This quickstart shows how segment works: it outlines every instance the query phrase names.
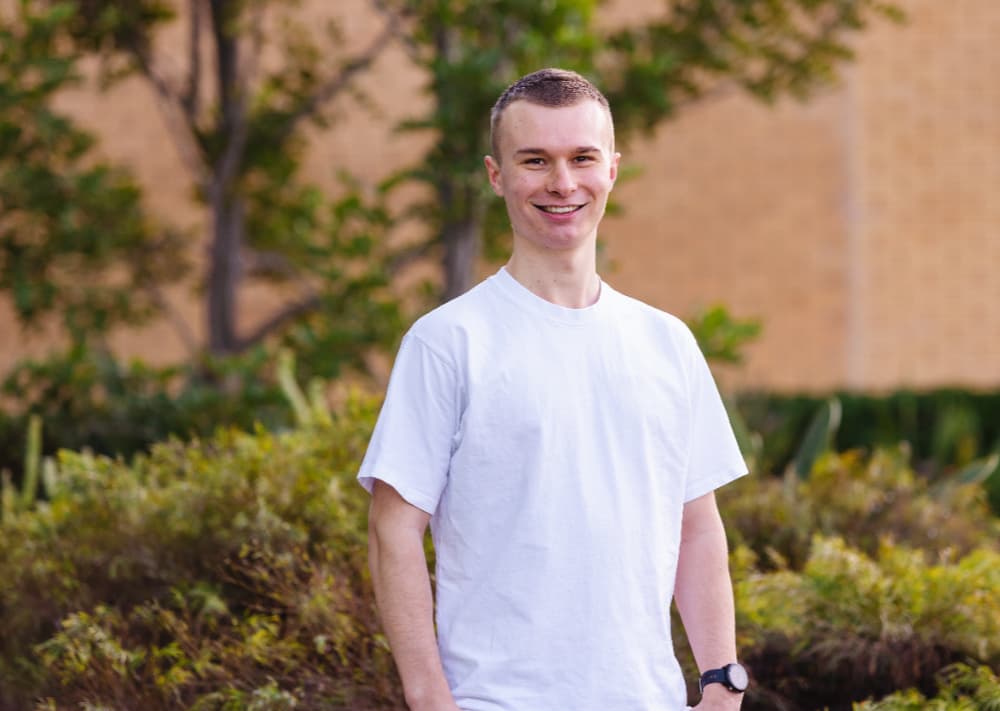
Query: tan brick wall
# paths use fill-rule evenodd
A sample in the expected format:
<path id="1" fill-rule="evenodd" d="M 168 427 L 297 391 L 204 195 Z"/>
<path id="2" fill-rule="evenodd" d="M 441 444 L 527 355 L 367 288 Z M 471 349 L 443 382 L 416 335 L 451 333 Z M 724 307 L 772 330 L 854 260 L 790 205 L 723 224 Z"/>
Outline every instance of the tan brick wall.
<path id="1" fill-rule="evenodd" d="M 731 385 L 817 390 L 840 385 L 881 388 L 902 385 L 962 384 L 992 386 L 1000 384 L 1000 212 L 1000 81 L 1000 4 L 992 0 L 907 0 L 908 26 L 877 25 L 858 42 L 859 61 L 848 70 L 844 84 L 803 105 L 786 100 L 768 108 L 737 95 L 693 107 L 649 137 L 622 147 L 626 164 L 642 166 L 642 175 L 615 190 L 626 214 L 607 221 L 602 232 L 607 258 L 606 277 L 619 288 L 683 316 L 708 303 L 724 302 L 738 315 L 762 317 L 766 330 L 743 368 L 723 375 Z M 149 206 L 197 233 L 202 218 L 188 201 L 190 187 L 147 87 L 132 81 L 103 96 L 81 91 L 65 97 L 65 106 L 102 137 L 103 154 L 131 164 L 148 187 Z M 379 110 L 373 114 L 340 105 L 338 126 L 329 137 L 311 144 L 306 172 L 333 189 L 333 172 L 342 166 L 371 182 L 420 155 L 422 142 L 390 131 L 397 119 L 420 112 L 422 80 L 396 49 L 382 58 L 364 83 Z M 119 338 L 122 349 L 161 361 L 180 351 L 180 342 L 166 326 Z M 364 0 L 340 2 L 347 35 L 359 47 L 379 29 Z M 27 350 L 43 351 L 46 342 L 23 343 L 0 304 L 0 372 Z M 251 320 L 265 316 L 270 298 L 250 293 Z M 197 306 L 175 294 L 180 309 L 198 326 Z M 332 5 L 313 0 L 313 12 Z"/>
<path id="2" fill-rule="evenodd" d="M 844 176 L 840 131 L 841 97 L 825 95 L 806 107 L 782 103 L 772 110 L 739 96 L 692 110 L 675 122 L 662 127 L 653 140 L 626 148 L 626 157 L 644 164 L 643 176 L 621 186 L 618 196 L 627 209 L 624 218 L 608 224 L 603 232 L 618 268 L 612 278 L 640 297 L 681 316 L 715 302 L 723 302 L 737 315 L 762 317 L 766 330 L 741 372 L 732 374 L 736 383 L 785 388 L 826 388 L 843 380 L 844 287 L 847 259 L 839 210 Z"/>
<path id="3" fill-rule="evenodd" d="M 1000 381 L 1000 80 L 1000 5 L 992 0 L 957 0 L 947 3 L 919 0 L 910 2 L 911 24 L 901 31 L 880 27 L 862 40 L 859 50 L 866 59 L 858 65 L 853 88 L 858 106 L 856 151 L 862 177 L 858 189 L 862 225 L 857 238 L 864 289 L 860 297 L 859 336 L 850 365 L 850 380 L 862 385 L 959 383 L 995 387 Z"/>

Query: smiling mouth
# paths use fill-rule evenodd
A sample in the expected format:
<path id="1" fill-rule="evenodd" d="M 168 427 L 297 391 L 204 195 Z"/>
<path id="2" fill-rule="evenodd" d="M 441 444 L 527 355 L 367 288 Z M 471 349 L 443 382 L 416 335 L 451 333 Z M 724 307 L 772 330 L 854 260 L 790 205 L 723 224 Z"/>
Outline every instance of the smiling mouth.
<path id="1" fill-rule="evenodd" d="M 551 214 L 568 214 L 582 209 L 585 205 L 555 206 L 557 205 L 535 205 L 535 207 L 544 212 Z"/>

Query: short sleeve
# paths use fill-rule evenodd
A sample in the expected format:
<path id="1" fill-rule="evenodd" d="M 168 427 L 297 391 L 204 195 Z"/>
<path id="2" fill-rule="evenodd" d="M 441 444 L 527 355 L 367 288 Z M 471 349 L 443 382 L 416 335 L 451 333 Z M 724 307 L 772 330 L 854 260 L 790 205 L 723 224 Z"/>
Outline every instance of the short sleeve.
<path id="1" fill-rule="evenodd" d="M 695 499 L 747 473 L 747 468 L 739 448 L 728 414 L 706 361 L 692 335 L 690 343 L 689 368 L 690 425 L 685 490 L 685 502 Z"/>
<path id="2" fill-rule="evenodd" d="M 411 332 L 403 340 L 392 371 L 385 400 L 358 475 L 359 483 L 371 493 L 376 479 L 389 484 L 409 503 L 430 514 L 434 513 L 447 480 L 452 448 L 459 422 L 460 404 L 460 389 L 454 366 L 446 361 Z"/>

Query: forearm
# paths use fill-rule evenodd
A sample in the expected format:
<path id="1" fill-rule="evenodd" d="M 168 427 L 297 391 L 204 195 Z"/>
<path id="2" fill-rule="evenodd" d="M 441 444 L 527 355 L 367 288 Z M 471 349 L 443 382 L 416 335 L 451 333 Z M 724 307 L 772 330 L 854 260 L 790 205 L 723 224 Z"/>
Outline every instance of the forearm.
<path id="1" fill-rule="evenodd" d="M 680 550 L 675 588 L 675 600 L 693 653 L 700 672 L 724 666 L 737 660 L 735 637 L 735 616 L 733 592 L 728 562 L 728 551 L 723 526 L 713 498 L 698 504 L 697 518 L 685 524 Z M 717 683 L 705 688 L 705 698 L 719 704 L 717 708 L 739 708 L 742 694 L 734 694 Z"/>
<path id="2" fill-rule="evenodd" d="M 388 639 L 403 685 L 407 703 L 412 711 L 457 711 L 444 674 L 437 645 L 433 619 L 433 601 L 421 534 L 416 531 L 385 525 L 372 525 L 370 531 L 369 555 L 376 601 L 382 627 Z"/>

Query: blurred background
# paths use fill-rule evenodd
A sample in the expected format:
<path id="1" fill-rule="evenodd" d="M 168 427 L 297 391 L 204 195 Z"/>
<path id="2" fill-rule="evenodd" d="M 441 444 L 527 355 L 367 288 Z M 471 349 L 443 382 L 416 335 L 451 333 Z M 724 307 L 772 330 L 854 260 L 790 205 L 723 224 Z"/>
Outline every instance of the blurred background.
<path id="1" fill-rule="evenodd" d="M 364 502 L 327 485 L 328 472 L 350 481 L 402 334 L 415 318 L 496 270 L 510 251 L 506 215 L 485 181 L 489 107 L 511 80 L 545 65 L 576 69 L 595 81 L 611 99 L 623 169 L 599 237 L 600 271 L 614 287 L 686 319 L 710 359 L 749 464 L 763 477 L 722 501 L 732 532 L 743 639 L 763 689 L 749 708 L 839 708 L 900 689 L 959 694 L 998 669 L 1000 580 L 982 568 L 995 552 L 1000 505 L 1000 279 L 1000 5 L 994 0 L 452 0 L 0 0 L 0 470 L 4 478 L 0 575 L 22 576 L 0 600 L 0 616 L 24 605 L 0 654 L 0 709 L 17 707 L 71 677 L 65 699 L 88 703 L 111 698 L 158 707 L 126 669 L 127 649 L 81 671 L 68 661 L 95 629 L 127 639 L 132 621 L 74 619 L 79 638 L 51 636 L 68 614 L 91 609 L 122 574 L 134 603 L 176 593 L 196 619 L 227 586 L 279 567 L 268 542 L 238 573 L 171 565 L 207 557 L 230 567 L 249 537 L 278 535 L 266 516 L 279 516 L 295 544 L 335 537 L 354 585 L 343 613 L 358 622 L 341 652 L 370 673 L 388 663 L 372 617 L 358 543 Z M 226 663 L 245 693 L 287 709 L 273 669 Z M 393 708 L 400 700 L 393 682 L 364 687 L 335 685 L 349 708 Z M 823 588 L 819 571 L 841 570 L 832 599 L 784 586 L 792 573 Z M 960 610 L 924 604 L 944 577 L 970 595 Z M 809 654 L 800 622 L 831 607 L 831 621 Z M 139 500 L 153 523 L 126 533 L 116 511 Z M 286 470 L 261 472 L 241 454 L 259 448 L 261 461 L 284 448 Z M 93 550 L 58 536 L 52 518 L 94 537 Z M 149 541 L 145 554 L 104 550 L 115 537 Z M 761 612 L 785 596 L 805 601 L 784 619 Z M 176 667 L 169 698 L 198 699 Z M 320 568 L 288 568 L 282 596 Z M 987 557 L 955 569 L 928 569 L 975 550 Z M 31 591 L 54 586 L 65 594 L 35 610 Z M 345 520 L 314 514 L 324 496 L 347 511 Z M 941 679 L 937 673 L 959 661 L 987 666 Z M 204 491 L 179 488 L 190 470 L 205 476 Z M 860 672 L 845 661 L 860 653 L 879 660 Z M 338 678 L 315 653 L 303 667 Z M 855 554 L 879 560 L 862 581 Z M 900 540 L 923 552 L 919 562 L 891 546 Z M 986 703 L 1000 703 L 1000 686 L 986 679 Z M 214 558 L 193 543 L 200 536 L 214 545 Z M 304 626 L 323 637 L 325 619 Z M 69 578 L 46 578 L 65 563 Z"/>
<path id="2" fill-rule="evenodd" d="M 827 67 L 812 69 L 803 101 L 787 86 L 767 87 L 769 103 L 741 91 L 737 68 L 710 78 L 702 95 L 648 97 L 674 106 L 625 110 L 629 123 L 623 134 L 624 165 L 636 173 L 616 193 L 621 212 L 603 228 L 605 278 L 628 292 L 683 317 L 720 302 L 740 316 L 758 318 L 765 327 L 730 382 L 737 387 L 816 392 L 838 387 L 870 389 L 956 385 L 989 388 L 1000 383 L 1000 285 L 992 272 L 1000 262 L 997 111 L 1000 11 L 990 0 L 961 0 L 947 4 L 910 0 L 903 24 L 869 16 L 870 27 L 842 36 L 855 61 L 825 57 L 840 78 L 828 86 Z M 352 57 L 370 60 L 321 110 L 329 125 L 304 124 L 296 139 L 297 178 L 332 197 L 343 191 L 337 174 L 350 173 L 363 191 L 420 162 L 436 144 L 432 130 L 399 131 L 400 122 L 425 119 L 446 108 L 427 68 L 434 42 L 421 40 L 415 56 L 402 35 L 380 43 L 387 18 L 366 0 L 297 3 L 293 18 L 315 30 L 334 20 L 340 28 L 332 41 L 316 30 L 312 72 L 332 76 Z M 186 130 L 146 74 L 134 73 L 102 91 L 96 83 L 100 60 L 86 55 L 77 67 L 86 79 L 53 95 L 51 104 L 96 139 L 85 160 L 104 160 L 130 171 L 142 192 L 141 207 L 157 230 L 176 230 L 186 237 L 183 248 L 201 277 L 213 226 L 178 134 Z M 158 314 L 142 329 L 115 329 L 110 340 L 116 353 L 165 364 L 185 355 L 186 345 L 176 324 Z M 23 336 L 7 288 L 0 306 L 0 370 L 62 343 L 57 328 Z M 189 39 L 182 16 L 151 32 L 157 70 L 179 96 L 184 86 Z M 660 0 L 623 0 L 597 6 L 590 22 L 605 31 L 660 19 Z M 273 298 L 248 274 L 237 287 L 236 331 L 245 336 L 272 314 Z M 186 285 L 164 293 L 198 345 L 207 341 L 204 308 Z M 212 41 L 207 28 L 202 34 L 202 112 L 212 111 L 215 84 Z M 278 26 L 268 26 L 257 72 L 278 71 L 292 61 L 277 54 Z M 415 183 L 392 195 L 388 205 L 397 218 L 423 185 Z M 282 245 L 289 223 L 249 226 L 273 234 L 248 238 Z M 478 67 L 488 90 L 503 85 L 493 58 Z M 551 60 L 584 50 L 540 47 L 521 51 Z M 419 231 L 413 224 L 395 226 L 389 238 Z M 483 150 L 461 159 L 478 165 Z M 664 70 L 662 81 L 678 81 Z"/>

